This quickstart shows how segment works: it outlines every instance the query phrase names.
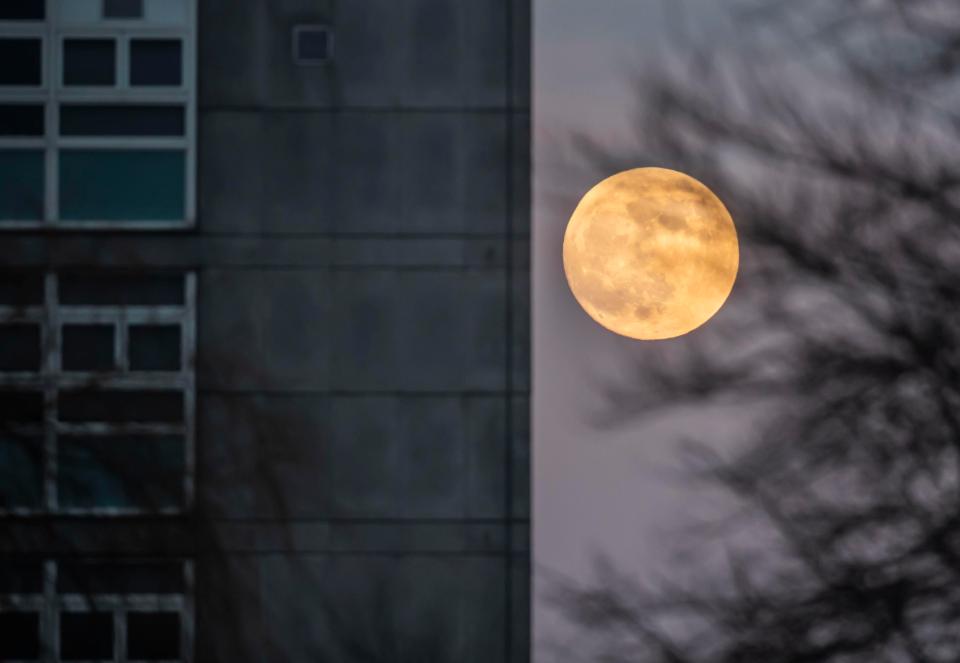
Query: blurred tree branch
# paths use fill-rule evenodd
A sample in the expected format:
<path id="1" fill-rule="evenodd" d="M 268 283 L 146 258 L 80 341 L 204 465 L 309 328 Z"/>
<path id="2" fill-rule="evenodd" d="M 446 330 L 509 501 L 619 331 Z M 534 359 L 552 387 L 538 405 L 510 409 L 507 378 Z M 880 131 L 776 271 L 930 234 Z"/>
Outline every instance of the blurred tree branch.
<path id="1" fill-rule="evenodd" d="M 743 263 L 730 312 L 697 337 L 698 345 L 642 366 L 635 385 L 611 385 L 605 422 L 611 425 L 671 407 L 713 400 L 764 403 L 756 434 L 729 460 L 701 452 L 694 477 L 730 491 L 751 517 L 722 522 L 728 563 L 694 580 L 643 585 L 603 563 L 594 586 L 552 582 L 555 605 L 593 641 L 596 660 L 701 663 L 950 662 L 960 660 L 960 323 L 956 308 L 960 298 L 960 116 L 953 110 L 960 67 L 960 4 L 943 0 L 859 0 L 845 3 L 756 2 L 741 8 L 737 23 L 744 34 L 773 37 L 773 51 L 743 47 L 744 58 L 698 55 L 684 73 L 649 73 L 638 78 L 637 147 L 614 153 L 581 136 L 576 143 L 580 153 L 601 173 L 650 163 L 687 170 L 728 201 L 741 233 Z M 762 55 L 780 52 L 782 68 Z M 763 535 L 766 545 L 745 545 Z"/>

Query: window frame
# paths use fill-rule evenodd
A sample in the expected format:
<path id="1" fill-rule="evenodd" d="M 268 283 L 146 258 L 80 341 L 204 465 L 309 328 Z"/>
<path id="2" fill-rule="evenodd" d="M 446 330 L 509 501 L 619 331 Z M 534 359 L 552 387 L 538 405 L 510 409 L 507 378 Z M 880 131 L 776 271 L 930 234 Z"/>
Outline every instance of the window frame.
<path id="1" fill-rule="evenodd" d="M 45 21 L 0 21 L 0 38 L 36 37 L 41 40 L 41 85 L 34 87 L 0 87 L 0 104 L 40 104 L 44 106 L 44 135 L 36 137 L 0 137 L 0 150 L 26 149 L 42 151 L 44 156 L 44 209 L 40 219 L 0 220 L 0 231 L 45 228 L 78 230 L 147 231 L 195 228 L 197 221 L 197 0 L 186 0 L 186 26 L 152 25 L 145 19 L 103 19 L 101 2 L 98 24 L 61 24 L 59 2 L 47 1 Z M 59 194 L 59 153 L 69 149 L 135 150 L 150 149 L 183 151 L 185 160 L 184 181 L 183 219 L 135 220 L 68 220 L 61 218 Z M 175 137 L 74 137 L 60 135 L 59 108 L 60 104 L 98 104 L 111 105 L 174 104 L 183 106 L 185 114 L 184 135 Z M 64 39 L 109 38 L 116 42 L 115 85 L 110 87 L 64 86 L 63 81 Z M 175 39 L 181 41 L 181 86 L 130 86 L 130 43 L 139 39 Z"/>
<path id="2" fill-rule="evenodd" d="M 192 663 L 194 658 L 195 606 L 194 596 L 195 580 L 194 563 L 190 560 L 182 560 L 183 592 L 171 594 L 143 593 L 131 594 L 82 594 L 62 593 L 57 591 L 58 562 L 49 558 L 43 562 L 43 580 L 42 593 L 0 594 L 0 611 L 39 613 L 40 659 L 29 659 L 21 663 L 36 663 L 40 661 L 62 661 L 60 642 L 60 613 L 65 612 L 110 612 L 113 618 L 114 655 L 112 660 L 116 663 L 128 663 L 127 617 L 128 613 L 176 613 L 180 615 L 180 657 L 163 663 Z M 124 559 L 100 560 L 124 563 Z"/>
<path id="3" fill-rule="evenodd" d="M 44 300 L 41 306 L 0 307 L 0 320 L 5 324 L 34 324 L 40 327 L 41 351 L 40 371 L 20 372 L 0 372 L 0 386 L 7 390 L 42 392 L 45 404 L 44 422 L 38 427 L 27 425 L 15 427 L 26 433 L 43 438 L 41 505 L 34 507 L 0 507 L 0 517 L 57 515 L 115 517 L 145 515 L 183 515 L 192 511 L 195 500 L 196 382 L 194 363 L 196 347 L 196 315 L 197 281 L 195 272 L 183 272 L 183 304 L 179 306 L 59 305 L 59 275 L 53 272 L 44 274 Z M 84 435 L 122 435 L 126 432 L 154 436 L 182 436 L 184 443 L 184 464 L 180 505 L 154 508 L 147 506 L 115 506 L 63 507 L 59 499 L 59 436 Z M 98 389 L 139 391 L 146 390 L 178 391 L 182 393 L 183 417 L 179 423 L 81 422 L 63 422 L 56 417 L 59 392 L 91 387 Z M 114 350 L 115 370 L 107 372 L 87 371 L 66 371 L 62 369 L 62 330 L 64 325 L 110 324 L 114 326 Z M 129 329 L 144 323 L 180 325 L 181 330 L 180 371 L 133 371 L 129 369 Z"/>

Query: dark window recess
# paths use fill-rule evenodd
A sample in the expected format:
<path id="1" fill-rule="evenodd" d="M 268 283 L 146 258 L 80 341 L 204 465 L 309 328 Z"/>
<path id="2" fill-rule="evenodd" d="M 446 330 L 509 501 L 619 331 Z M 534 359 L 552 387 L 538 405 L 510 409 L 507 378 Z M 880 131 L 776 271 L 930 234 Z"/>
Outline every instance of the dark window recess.
<path id="1" fill-rule="evenodd" d="M 183 418 L 183 394 L 178 391 L 82 391 L 60 392 L 59 411 L 60 420 L 66 422 L 87 422 L 91 421 L 106 422 L 181 422 Z"/>
<path id="2" fill-rule="evenodd" d="M 184 108 L 178 105 L 62 105 L 60 111 L 60 131 L 63 136 L 183 136 L 185 132 Z"/>
<path id="3" fill-rule="evenodd" d="M 9 21 L 41 21 L 45 19 L 45 0 L 3 0 L 0 4 L 0 20 Z"/>
<path id="4" fill-rule="evenodd" d="M 135 660 L 155 661 L 160 660 L 171 660 L 180 658 L 180 618 L 178 613 L 145 613 L 129 612 L 127 618 L 128 658 Z"/>
<path id="5" fill-rule="evenodd" d="M 62 660 L 101 660 L 106 659 L 113 660 L 114 656 L 113 645 L 114 637 L 112 613 L 98 612 L 74 613 L 63 611 L 60 615 L 60 634 L 61 656 Z"/>
<path id="6" fill-rule="evenodd" d="M 1 561 L 0 566 L 0 594 L 41 594 L 43 590 L 43 567 L 41 562 L 15 561 Z"/>
<path id="7" fill-rule="evenodd" d="M 1 612 L 0 617 L 0 661 L 40 659 L 39 613 Z"/>
<path id="8" fill-rule="evenodd" d="M 7 86 L 39 86 L 42 81 L 42 58 L 41 54 L 42 48 L 41 40 L 36 38 L 2 38 L 0 42 L 0 63 L 4 64 L 0 68 L 0 85 Z"/>
<path id="9" fill-rule="evenodd" d="M 62 338 L 63 350 L 62 361 L 63 369 L 69 371 L 107 371 L 115 369 L 114 352 L 114 327 L 110 325 L 64 325 L 62 331 Z"/>
<path id="10" fill-rule="evenodd" d="M 0 106 L 0 136 L 44 136 L 44 106 L 40 104 L 20 104 L 18 105 L 8 105 Z"/>
<path id="11" fill-rule="evenodd" d="M 0 272 L 0 306 L 24 307 L 42 305 L 44 300 L 43 274 L 24 272 Z"/>
<path id="12" fill-rule="evenodd" d="M 40 354 L 40 327 L 34 324 L 13 324 L 9 325 L 0 325 L 0 371 L 39 371 L 41 362 Z"/>
<path id="13" fill-rule="evenodd" d="M 61 561 L 58 566 L 57 581 L 57 591 L 61 593 L 89 594 L 180 594 L 185 591 L 182 562 L 113 562 Z"/>
<path id="14" fill-rule="evenodd" d="M 182 305 L 184 301 L 184 281 L 181 275 L 165 275 L 147 276 L 118 274 L 102 275 L 66 274 L 60 277 L 60 302 L 65 305 L 116 306 L 137 306 Z"/>
<path id="15" fill-rule="evenodd" d="M 148 509 L 179 507 L 182 503 L 185 456 L 183 438 L 175 436 L 61 436 L 59 440 L 58 473 L 58 493 L 61 506 L 80 508 L 105 507 L 140 507 Z"/>
<path id="16" fill-rule="evenodd" d="M 333 43 L 332 34 L 327 26 L 296 26 L 294 30 L 294 60 L 299 64 L 322 64 L 332 59 L 332 49 Z"/>
<path id="17" fill-rule="evenodd" d="M 0 153 L 0 220 L 39 220 L 43 218 L 44 208 L 44 152 L 40 149 L 2 149 Z"/>
<path id="18" fill-rule="evenodd" d="M 42 423 L 44 416 L 44 401 L 42 392 L 18 391 L 0 391 L 0 430 L 6 424 L 37 424 Z"/>
<path id="19" fill-rule="evenodd" d="M 43 465 L 43 440 L 41 435 L 26 435 L 0 430 L 0 506 L 7 508 L 36 508 L 42 505 Z"/>
<path id="20" fill-rule="evenodd" d="M 104 0 L 103 9 L 103 17 L 109 19 L 139 19 L 143 17 L 143 0 Z"/>
<path id="21" fill-rule="evenodd" d="M 129 330 L 129 362 L 131 370 L 148 371 L 178 371 L 181 367 L 181 335 L 179 326 L 168 325 L 164 326 L 131 326 Z"/>
<path id="22" fill-rule="evenodd" d="M 111 39 L 66 39 L 64 43 L 63 64 L 63 84 L 73 86 L 111 86 L 115 84 L 116 42 Z"/>
<path id="23" fill-rule="evenodd" d="M 168 40 L 153 39 L 149 40 L 132 40 L 130 47 L 130 84 L 136 86 L 180 86 L 182 81 L 182 46 L 180 40 Z"/>

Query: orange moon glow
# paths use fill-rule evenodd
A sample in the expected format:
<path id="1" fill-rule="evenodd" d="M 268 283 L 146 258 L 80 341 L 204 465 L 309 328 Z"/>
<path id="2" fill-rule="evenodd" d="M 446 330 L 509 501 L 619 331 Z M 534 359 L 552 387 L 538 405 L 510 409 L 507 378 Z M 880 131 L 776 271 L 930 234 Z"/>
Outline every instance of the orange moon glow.
<path id="1" fill-rule="evenodd" d="M 577 301 L 596 322 L 617 334 L 643 340 L 663 339 L 681 336 L 704 324 L 722 307 L 733 286 L 739 266 L 739 248 L 733 220 L 721 201 L 702 183 L 682 173 L 662 168 L 639 168 L 618 173 L 596 184 L 581 200 L 567 225 L 563 246 L 563 261 L 567 280 Z"/>

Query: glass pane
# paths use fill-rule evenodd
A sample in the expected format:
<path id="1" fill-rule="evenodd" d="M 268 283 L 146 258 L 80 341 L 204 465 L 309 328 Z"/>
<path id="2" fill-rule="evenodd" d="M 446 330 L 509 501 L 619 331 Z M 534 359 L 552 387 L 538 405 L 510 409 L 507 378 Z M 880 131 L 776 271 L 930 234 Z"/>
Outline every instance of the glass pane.
<path id="1" fill-rule="evenodd" d="M 184 593 L 183 562 L 116 562 L 62 561 L 58 564 L 57 583 L 57 591 L 63 593 L 102 594 L 173 594 Z"/>
<path id="2" fill-rule="evenodd" d="M 66 39 L 64 43 L 63 66 L 64 85 L 100 86 L 111 86 L 115 84 L 115 68 L 116 50 L 115 41 L 111 39 Z"/>
<path id="3" fill-rule="evenodd" d="M 0 220 L 12 220 L 31 221 L 42 220 L 44 213 L 44 153 L 39 150 L 1 150 L 0 155 Z"/>
<path id="4" fill-rule="evenodd" d="M 42 66 L 42 41 L 38 38 L 2 38 L 0 42 L 0 61 L 3 65 L 0 69 L 0 85 L 9 86 L 41 86 L 42 78 L 41 72 Z"/>
<path id="5" fill-rule="evenodd" d="M 184 446 L 182 438 L 174 436 L 151 437 L 113 436 L 94 437 L 62 436 L 59 440 L 59 464 L 58 493 L 62 507 L 136 507 L 155 509 L 180 506 L 182 502 L 184 470 Z"/>
<path id="6" fill-rule="evenodd" d="M 44 400 L 42 392 L 32 391 L 0 391 L 0 428 L 5 424 L 38 424 L 43 422 L 44 416 Z"/>
<path id="7" fill-rule="evenodd" d="M 305 27 L 296 31 L 297 59 L 304 63 L 319 63 L 328 60 L 330 56 L 330 33 L 326 28 L 318 27 L 309 28 Z"/>
<path id="8" fill-rule="evenodd" d="M 181 335 L 179 326 L 131 326 L 129 330 L 129 354 L 130 366 L 131 370 L 148 371 L 176 371 L 180 369 L 181 363 Z"/>
<path id="9" fill-rule="evenodd" d="M 62 332 L 63 353 L 62 358 L 63 369 L 69 371 L 108 371 L 115 368 L 114 353 L 114 327 L 110 325 L 64 325 Z"/>
<path id="10" fill-rule="evenodd" d="M 127 614 L 128 655 L 129 659 L 150 661 L 179 659 L 180 655 L 180 617 L 178 613 L 140 613 L 132 612 Z"/>
<path id="11" fill-rule="evenodd" d="M 0 564 L 0 594 L 41 594 L 43 590 L 43 567 L 41 562 L 19 561 L 5 561 Z"/>
<path id="12" fill-rule="evenodd" d="M 43 278 L 41 274 L 26 272 L 0 272 L 0 306 L 7 306 L 22 307 L 42 305 L 44 299 Z"/>
<path id="13" fill-rule="evenodd" d="M 77 613 L 61 612 L 60 617 L 60 634 L 61 656 L 62 660 L 113 660 L 113 613 L 97 612 Z"/>
<path id="14" fill-rule="evenodd" d="M 0 135 L 7 136 L 44 136 L 44 106 L 40 104 L 22 104 L 20 105 L 8 105 L 0 106 Z"/>
<path id="15" fill-rule="evenodd" d="M 5 613 L 0 613 L 0 660 L 24 660 L 39 659 L 40 655 L 39 618 L 39 613 Z"/>
<path id="16" fill-rule="evenodd" d="M 180 275 L 83 274 L 66 274 L 59 277 L 60 302 L 65 305 L 122 306 L 141 306 L 182 305 L 184 301 L 184 278 Z"/>
<path id="17" fill-rule="evenodd" d="M 40 507 L 42 502 L 42 457 L 43 441 L 41 436 L 16 435 L 12 433 L 0 431 L 0 507 L 6 508 L 17 507 Z"/>
<path id="18" fill-rule="evenodd" d="M 138 19 L 143 17 L 143 0 L 104 0 L 103 11 L 104 18 L 123 19 Z"/>
<path id="19" fill-rule="evenodd" d="M 185 209 L 185 155 L 183 151 L 167 150 L 135 150 L 123 151 L 101 150 L 65 150 L 60 153 L 60 210 L 62 219 L 81 221 L 148 221 L 183 220 Z"/>
<path id="20" fill-rule="evenodd" d="M 183 106 L 174 105 L 139 106 L 129 105 L 63 105 L 60 110 L 60 131 L 63 136 L 183 136 L 185 131 Z"/>
<path id="21" fill-rule="evenodd" d="M 32 324 L 12 324 L 8 325 L 0 325 L 0 371 L 40 371 L 40 329 L 38 325 Z"/>
<path id="22" fill-rule="evenodd" d="M 183 420 L 183 400 L 182 393 L 178 391 L 122 391 L 90 390 L 60 392 L 59 405 L 60 420 L 66 422 L 179 422 Z"/>
<path id="23" fill-rule="evenodd" d="M 0 20 L 29 20 L 42 21 L 45 17 L 45 11 L 44 0 L 3 0 L 0 4 Z"/>
<path id="24" fill-rule="evenodd" d="M 131 61 L 130 84 L 136 86 L 180 86 L 182 79 L 182 49 L 180 40 L 132 40 L 130 55 Z"/>

